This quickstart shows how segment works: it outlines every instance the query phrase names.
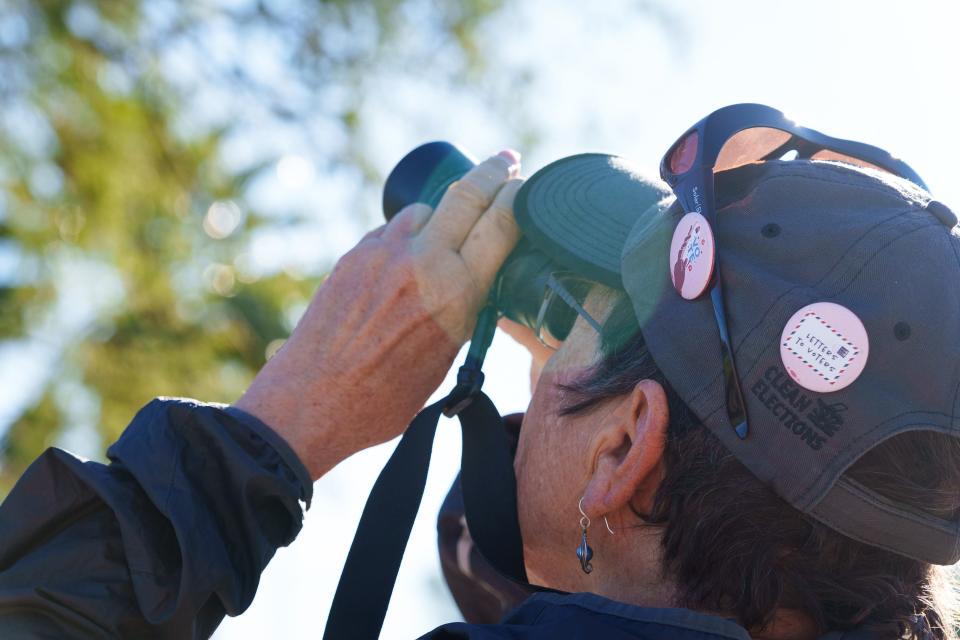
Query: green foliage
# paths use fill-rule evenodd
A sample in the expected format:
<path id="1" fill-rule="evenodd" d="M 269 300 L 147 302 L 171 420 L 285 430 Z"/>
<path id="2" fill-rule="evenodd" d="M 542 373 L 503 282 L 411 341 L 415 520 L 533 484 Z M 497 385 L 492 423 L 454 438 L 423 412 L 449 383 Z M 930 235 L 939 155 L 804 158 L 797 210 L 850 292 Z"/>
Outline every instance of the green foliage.
<path id="1" fill-rule="evenodd" d="M 116 438 L 140 406 L 159 394 L 228 402 L 238 397 L 267 356 L 290 333 L 291 321 L 319 282 L 319 271 L 304 278 L 292 270 L 257 271 L 242 262 L 254 230 L 296 222 L 255 210 L 246 200 L 247 189 L 274 160 L 265 156 L 239 169 L 224 160 L 226 144 L 264 119 L 304 125 L 304 136 L 319 123 L 340 128 L 348 143 L 324 153 L 325 167 L 355 166 L 363 173 L 357 190 L 377 188 L 380 180 L 364 150 L 350 141 L 363 122 L 364 81 L 371 69 L 421 65 L 434 51 L 410 45 L 426 33 L 457 53 L 437 81 L 454 82 L 483 72 L 476 28 L 501 5 L 497 0 L 450 3 L 398 0 L 273 3 L 157 2 L 84 2 L 12 0 L 0 5 L 0 256 L 15 267 L 0 274 L 0 341 L 43 344 L 53 362 L 36 396 L 10 425 L 0 425 L 0 496 L 44 448 L 56 442 L 65 426 L 88 420 L 98 428 L 101 450 Z M 217 55 L 222 31 L 240 38 L 276 39 L 287 47 L 285 76 L 275 83 Z M 217 90 L 245 108 L 210 119 L 208 90 Z M 73 399 L 78 387 L 96 400 L 97 416 L 78 415 Z M 164 55 L 178 48 L 188 52 L 190 74 L 170 70 Z M 209 225 L 218 211 L 236 228 Z"/>

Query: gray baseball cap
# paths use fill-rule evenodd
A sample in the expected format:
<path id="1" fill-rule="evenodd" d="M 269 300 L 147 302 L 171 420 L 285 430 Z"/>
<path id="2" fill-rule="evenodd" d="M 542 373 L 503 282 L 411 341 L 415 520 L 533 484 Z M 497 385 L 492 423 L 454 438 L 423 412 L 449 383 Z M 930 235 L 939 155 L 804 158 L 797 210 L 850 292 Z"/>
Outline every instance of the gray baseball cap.
<path id="1" fill-rule="evenodd" d="M 796 508 L 853 539 L 926 562 L 950 565 L 960 560 L 960 522 L 938 519 L 912 505 L 895 503 L 843 474 L 864 453 L 891 436 L 918 429 L 960 435 L 960 235 L 955 214 L 919 187 L 888 174 L 833 162 L 794 160 L 752 164 L 716 175 L 717 221 L 713 233 L 722 276 L 727 320 L 750 425 L 748 437 L 738 437 L 727 417 L 721 341 L 709 295 L 685 300 L 675 287 L 671 259 L 676 252 L 675 236 L 684 214 L 664 184 L 646 177 L 626 159 L 603 154 L 582 154 L 551 163 L 530 177 L 518 194 L 514 208 L 522 232 L 566 267 L 628 293 L 652 356 L 673 387 L 697 416 L 754 475 Z"/>

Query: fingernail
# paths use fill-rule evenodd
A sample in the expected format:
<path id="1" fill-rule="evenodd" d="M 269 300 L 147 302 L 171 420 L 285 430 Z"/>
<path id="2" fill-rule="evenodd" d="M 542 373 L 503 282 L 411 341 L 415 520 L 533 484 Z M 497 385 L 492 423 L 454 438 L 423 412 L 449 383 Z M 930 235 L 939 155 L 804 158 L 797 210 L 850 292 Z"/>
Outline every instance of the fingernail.
<path id="1" fill-rule="evenodd" d="M 504 158 L 509 163 L 511 170 L 520 165 L 521 160 L 521 155 L 518 151 L 510 149 L 501 150 L 497 155 Z"/>

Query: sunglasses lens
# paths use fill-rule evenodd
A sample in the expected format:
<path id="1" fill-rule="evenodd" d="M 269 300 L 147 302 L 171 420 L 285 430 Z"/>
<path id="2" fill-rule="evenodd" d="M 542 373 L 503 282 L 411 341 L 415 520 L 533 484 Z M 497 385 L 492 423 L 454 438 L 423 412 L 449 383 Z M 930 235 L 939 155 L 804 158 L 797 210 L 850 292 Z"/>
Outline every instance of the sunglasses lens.
<path id="1" fill-rule="evenodd" d="M 791 139 L 792 135 L 787 132 L 776 129 L 763 127 L 754 127 L 739 132 L 730 137 L 720 151 L 715 166 L 715 171 L 722 171 L 766 159 L 773 152 L 777 151 Z M 783 149 L 784 154 L 791 149 Z"/>
<path id="2" fill-rule="evenodd" d="M 699 141 L 699 136 L 697 132 L 693 131 L 677 142 L 670 153 L 669 162 L 670 171 L 675 175 L 681 175 L 687 172 L 692 166 L 697 156 Z"/>
<path id="3" fill-rule="evenodd" d="M 777 129 L 762 127 L 754 127 L 739 132 L 731 137 L 723 146 L 716 161 L 715 172 L 734 168 L 757 161 L 781 157 L 792 150 L 789 143 L 792 137 L 790 133 Z M 840 153 L 827 149 L 823 149 L 809 156 L 815 160 L 831 160 L 883 171 L 888 170 L 856 157 Z"/>

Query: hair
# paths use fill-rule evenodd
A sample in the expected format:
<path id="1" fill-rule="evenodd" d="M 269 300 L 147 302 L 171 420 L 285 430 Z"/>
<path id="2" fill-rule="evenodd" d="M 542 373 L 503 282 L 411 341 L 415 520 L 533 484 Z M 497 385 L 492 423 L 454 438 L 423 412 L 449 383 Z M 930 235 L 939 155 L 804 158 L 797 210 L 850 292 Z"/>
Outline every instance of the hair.
<path id="1" fill-rule="evenodd" d="M 564 415 L 587 411 L 605 400 L 630 392 L 638 381 L 651 378 L 663 386 L 669 403 L 670 418 L 665 453 L 665 475 L 648 514 L 637 513 L 641 525 L 662 529 L 662 571 L 676 583 L 679 606 L 734 614 L 743 627 L 759 631 L 772 622 L 776 608 L 802 609 L 823 632 L 863 628 L 884 638 L 955 639 L 957 622 L 948 567 L 935 566 L 855 541 L 796 510 L 750 473 L 693 414 L 657 367 L 639 330 L 630 302 L 621 292 L 605 325 L 600 359 L 580 380 L 565 386 L 570 398 L 561 410 Z M 911 504 L 935 516 L 952 519 L 960 513 L 960 443 L 952 437 L 924 430 L 897 435 L 872 449 L 844 473 L 895 501 Z"/>

